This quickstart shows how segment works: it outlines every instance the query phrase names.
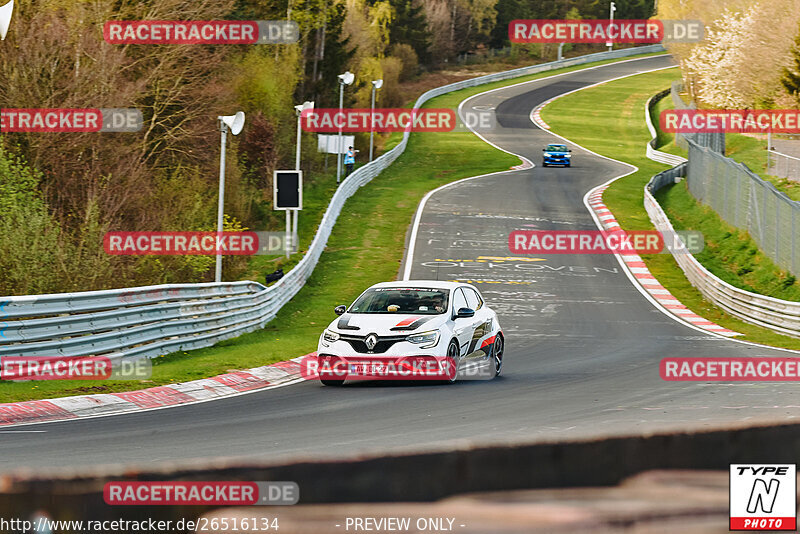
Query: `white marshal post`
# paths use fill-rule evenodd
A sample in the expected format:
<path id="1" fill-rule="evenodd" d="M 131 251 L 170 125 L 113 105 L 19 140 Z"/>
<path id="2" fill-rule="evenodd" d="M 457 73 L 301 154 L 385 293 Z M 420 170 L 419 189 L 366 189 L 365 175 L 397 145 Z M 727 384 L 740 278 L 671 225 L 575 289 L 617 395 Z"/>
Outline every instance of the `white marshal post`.
<path id="1" fill-rule="evenodd" d="M 217 227 L 218 238 L 223 231 L 224 207 L 225 173 L 226 143 L 228 128 L 233 135 L 237 135 L 242 131 L 245 120 L 245 114 L 240 111 L 234 115 L 226 116 L 217 116 L 220 122 L 221 140 L 220 169 Z M 216 259 L 215 280 L 217 283 L 221 282 L 222 272 L 222 257 L 221 252 L 217 249 Z"/>
<path id="2" fill-rule="evenodd" d="M 287 259 L 291 253 L 290 212 L 302 209 L 302 171 L 298 170 L 275 170 L 273 173 L 273 210 L 286 210 L 286 230 L 284 247 Z"/>

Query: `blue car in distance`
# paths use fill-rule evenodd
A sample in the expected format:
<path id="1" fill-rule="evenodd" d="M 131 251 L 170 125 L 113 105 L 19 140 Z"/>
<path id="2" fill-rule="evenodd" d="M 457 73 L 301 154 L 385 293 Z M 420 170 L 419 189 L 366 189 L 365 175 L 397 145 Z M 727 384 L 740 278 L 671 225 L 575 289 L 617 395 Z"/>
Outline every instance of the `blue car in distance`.
<path id="1" fill-rule="evenodd" d="M 543 157 L 542 166 L 546 167 L 549 165 L 562 165 L 570 168 L 571 160 L 571 150 L 566 147 L 568 146 L 561 144 L 549 144 L 543 151 Z"/>

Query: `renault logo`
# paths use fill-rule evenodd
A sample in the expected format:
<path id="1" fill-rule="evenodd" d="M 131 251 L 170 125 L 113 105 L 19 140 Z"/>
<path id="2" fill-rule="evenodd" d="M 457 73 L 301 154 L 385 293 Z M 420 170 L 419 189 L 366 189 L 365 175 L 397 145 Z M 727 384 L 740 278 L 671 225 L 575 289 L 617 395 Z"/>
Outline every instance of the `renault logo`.
<path id="1" fill-rule="evenodd" d="M 375 334 L 371 334 L 366 337 L 365 342 L 367 348 L 371 351 L 374 349 L 378 341 L 377 337 Z"/>

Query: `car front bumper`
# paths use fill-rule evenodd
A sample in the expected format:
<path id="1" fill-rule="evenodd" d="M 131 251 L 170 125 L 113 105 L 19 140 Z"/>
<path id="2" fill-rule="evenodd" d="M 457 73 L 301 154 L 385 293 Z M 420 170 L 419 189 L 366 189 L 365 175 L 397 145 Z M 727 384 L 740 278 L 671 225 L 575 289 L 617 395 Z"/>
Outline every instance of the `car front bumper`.
<path id="1" fill-rule="evenodd" d="M 395 355 L 365 354 L 337 355 L 323 352 L 319 352 L 317 358 L 317 371 L 319 378 L 335 380 L 353 379 L 370 380 L 440 380 L 447 379 L 456 372 L 452 367 L 452 362 L 444 356 L 429 354 L 420 354 L 399 356 Z"/>

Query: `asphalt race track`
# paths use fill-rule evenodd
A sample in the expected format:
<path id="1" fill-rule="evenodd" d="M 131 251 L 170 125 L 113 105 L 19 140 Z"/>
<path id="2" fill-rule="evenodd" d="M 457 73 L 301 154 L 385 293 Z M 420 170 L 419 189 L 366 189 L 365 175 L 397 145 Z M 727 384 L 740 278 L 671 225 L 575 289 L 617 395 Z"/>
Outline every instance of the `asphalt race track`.
<path id="1" fill-rule="evenodd" d="M 412 278 L 473 281 L 500 315 L 507 342 L 503 376 L 491 381 L 469 381 L 452 385 L 372 383 L 332 389 L 308 382 L 211 402 L 127 415 L 20 427 L 0 431 L 2 471 L 59 466 L 76 467 L 118 463 L 148 465 L 211 457 L 326 457 L 365 452 L 516 440 L 539 440 L 718 426 L 729 422 L 788 421 L 800 413 L 800 398 L 793 383 L 719 384 L 665 382 L 659 378 L 658 365 L 662 357 L 743 356 L 784 356 L 789 354 L 708 335 L 675 321 L 654 307 L 631 283 L 612 255 L 556 255 L 531 258 L 537 261 L 479 260 L 483 257 L 506 258 L 508 233 L 516 229 L 597 229 L 582 201 L 586 191 L 630 169 L 573 147 L 573 168 L 541 168 L 541 148 L 555 138 L 528 121 L 531 108 L 555 95 L 604 80 L 669 65 L 669 59 L 662 56 L 604 66 L 516 86 L 473 97 L 463 107 L 495 108 L 499 127 L 485 138 L 506 150 L 526 157 L 538 165 L 532 169 L 506 172 L 457 183 L 432 194 L 421 217 L 411 272 Z"/>

